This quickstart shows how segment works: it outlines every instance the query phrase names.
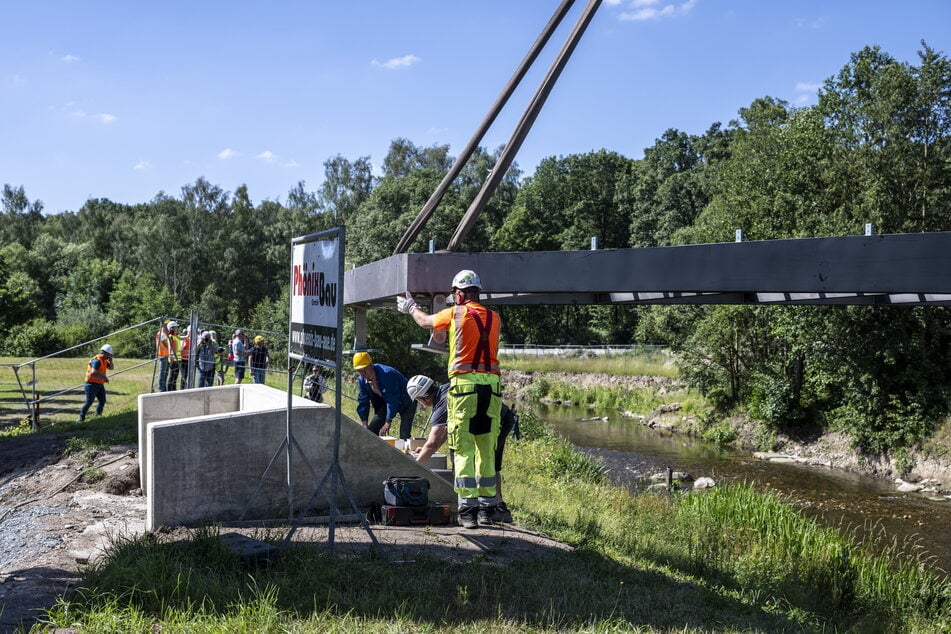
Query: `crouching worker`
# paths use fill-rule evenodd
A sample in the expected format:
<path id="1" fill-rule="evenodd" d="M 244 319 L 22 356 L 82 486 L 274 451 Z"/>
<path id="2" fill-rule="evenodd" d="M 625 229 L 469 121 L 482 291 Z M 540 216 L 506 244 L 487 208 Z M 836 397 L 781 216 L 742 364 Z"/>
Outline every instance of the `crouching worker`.
<path id="1" fill-rule="evenodd" d="M 413 453 L 418 462 L 424 463 L 446 442 L 448 435 L 447 429 L 448 409 L 446 396 L 450 387 L 449 383 L 438 385 L 425 375 L 416 375 L 409 379 L 407 389 L 410 396 L 420 404 L 432 410 L 429 418 L 430 432 L 425 444 Z M 493 522 L 509 523 L 514 520 L 504 500 L 502 490 L 502 461 L 506 438 L 516 428 L 518 419 L 514 411 L 503 402 L 501 412 L 501 426 L 495 452 L 496 484 L 495 510 L 491 517 Z"/>
<path id="2" fill-rule="evenodd" d="M 412 425 L 417 407 L 416 402 L 410 398 L 406 390 L 407 380 L 400 372 L 389 366 L 379 363 L 374 363 L 368 352 L 358 352 L 354 354 L 353 365 L 359 374 L 358 383 L 359 392 L 358 396 L 357 413 L 363 425 L 376 435 L 386 435 L 390 430 L 393 419 L 399 414 L 400 420 L 399 438 L 406 440 L 412 436 Z M 374 414 L 372 420 L 368 418 L 372 406 Z"/>

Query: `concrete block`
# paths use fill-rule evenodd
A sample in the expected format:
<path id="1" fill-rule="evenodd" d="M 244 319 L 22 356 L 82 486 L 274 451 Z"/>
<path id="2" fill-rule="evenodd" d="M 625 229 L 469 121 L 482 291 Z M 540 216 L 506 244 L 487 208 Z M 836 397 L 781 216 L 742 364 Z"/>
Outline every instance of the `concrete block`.
<path id="1" fill-rule="evenodd" d="M 282 447 L 286 435 L 287 393 L 264 386 L 241 386 L 239 392 L 254 388 L 238 399 L 245 405 L 272 408 L 227 412 L 145 423 L 145 439 L 140 438 L 140 446 L 144 448 L 143 488 L 147 494 L 146 528 L 151 531 L 163 525 L 192 524 L 240 519 L 288 518 L 287 450 Z M 450 484 L 347 417 L 340 418 L 339 465 L 356 504 L 366 510 L 372 503 L 383 502 L 383 480 L 391 476 L 422 476 L 430 480 L 430 500 L 453 504 L 457 498 Z M 313 493 L 331 466 L 335 418 L 334 408 L 294 397 L 293 436 L 296 441 L 291 457 L 293 489 L 291 497 L 295 513 L 307 504 L 309 513 L 320 514 L 330 508 L 330 481 L 324 484 L 318 497 L 312 500 Z M 186 393 L 223 390 L 223 387 L 147 396 L 167 397 L 167 402 L 179 404 L 184 395 L 201 402 L 206 396 Z M 163 399 L 147 399 L 139 420 L 161 417 Z M 337 508 L 349 513 L 349 503 L 341 485 L 338 489 Z M 189 401 L 186 406 L 192 412 L 199 406 Z"/>

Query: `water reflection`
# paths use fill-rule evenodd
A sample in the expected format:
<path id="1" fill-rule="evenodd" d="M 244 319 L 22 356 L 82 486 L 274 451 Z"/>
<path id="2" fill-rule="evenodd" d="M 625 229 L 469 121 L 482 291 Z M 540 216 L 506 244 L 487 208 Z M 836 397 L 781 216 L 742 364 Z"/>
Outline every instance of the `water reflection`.
<path id="1" fill-rule="evenodd" d="M 881 547 L 897 542 L 908 552 L 923 553 L 929 564 L 943 571 L 951 571 L 951 503 L 930 501 L 920 494 L 898 494 L 890 482 L 871 479 L 841 470 L 788 463 L 772 463 L 752 459 L 746 452 L 721 451 L 709 444 L 667 432 L 653 430 L 633 421 L 610 415 L 607 420 L 581 420 L 592 415 L 589 411 L 554 407 L 538 409 L 539 415 L 559 434 L 577 446 L 596 454 L 604 463 L 613 481 L 628 486 L 639 486 L 645 477 L 662 472 L 668 466 L 677 471 L 688 471 L 695 477 L 708 476 L 719 482 L 750 482 L 760 488 L 777 492 L 824 524 L 846 529 L 860 539 L 876 539 Z"/>

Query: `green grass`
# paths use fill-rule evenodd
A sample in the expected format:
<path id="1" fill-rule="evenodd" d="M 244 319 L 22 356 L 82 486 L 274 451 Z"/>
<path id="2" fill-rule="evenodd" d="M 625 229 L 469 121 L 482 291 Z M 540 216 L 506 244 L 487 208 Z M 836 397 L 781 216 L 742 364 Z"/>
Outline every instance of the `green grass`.
<path id="1" fill-rule="evenodd" d="M 197 529 L 183 542 L 158 534 L 116 541 L 107 557 L 86 569 L 74 595 L 48 613 L 48 626 L 87 632 L 505 632 L 935 632 L 951 626 L 951 590 L 947 581 L 923 570 L 916 561 L 887 550 L 879 555 L 855 544 L 847 534 L 821 527 L 775 495 L 759 493 L 746 484 L 674 496 L 635 494 L 610 484 L 598 464 L 555 437 L 528 411 L 523 413 L 524 440 L 511 443 L 506 463 L 506 493 L 519 525 L 548 534 L 575 547 L 574 553 L 546 552 L 505 566 L 477 561 L 464 565 L 421 555 L 411 562 L 393 563 L 378 555 L 330 558 L 305 544 L 294 544 L 270 567 L 248 568 L 221 545 L 216 527 Z M 257 537 L 277 543 L 281 534 L 262 532 Z"/>
<path id="2" fill-rule="evenodd" d="M 669 378 L 678 378 L 679 374 L 671 356 L 661 351 L 648 352 L 589 355 L 575 352 L 563 355 L 500 354 L 500 365 L 507 370 L 516 370 L 555 373 L 598 373 L 623 376 L 657 376 Z"/>
<path id="3" fill-rule="evenodd" d="M 189 539 L 177 542 L 160 533 L 117 540 L 106 557 L 85 570 L 74 594 L 50 610 L 45 627 L 87 632 L 533 632 L 930 632 L 951 630 L 951 586 L 895 547 L 859 546 L 848 534 L 817 525 L 779 497 L 742 485 L 666 497 L 611 486 L 598 464 L 553 436 L 527 408 L 522 413 L 523 441 L 508 443 L 506 463 L 506 496 L 520 525 L 552 536 L 576 548 L 573 553 L 548 553 L 503 567 L 478 561 L 465 566 L 420 555 L 414 562 L 395 564 L 378 555 L 333 559 L 304 544 L 295 544 L 270 567 L 248 568 L 221 546 L 216 526 L 195 530 Z M 60 424 L 54 429 L 70 435 L 68 451 L 88 453 L 106 444 L 135 441 L 136 411 L 131 398 L 110 400 L 105 416 L 82 425 Z M 352 416 L 356 401 L 344 398 L 344 411 Z M 276 542 L 282 535 L 264 533 L 257 537 Z"/>

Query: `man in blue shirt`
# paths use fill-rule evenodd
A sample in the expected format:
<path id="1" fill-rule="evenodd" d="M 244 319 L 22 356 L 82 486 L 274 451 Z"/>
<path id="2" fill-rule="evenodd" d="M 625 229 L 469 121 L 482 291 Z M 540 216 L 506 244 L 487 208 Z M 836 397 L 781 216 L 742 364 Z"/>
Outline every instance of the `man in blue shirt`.
<path id="1" fill-rule="evenodd" d="M 406 390 L 407 380 L 400 372 L 389 366 L 373 362 L 371 356 L 366 352 L 354 353 L 353 364 L 359 374 L 358 383 L 359 388 L 357 413 L 364 426 L 377 435 L 387 434 L 396 415 L 400 415 L 400 430 L 399 437 L 404 440 L 409 439 L 412 435 L 412 426 L 417 406 L 416 401 L 410 398 Z M 371 407 L 374 413 L 372 420 L 368 420 Z"/>

